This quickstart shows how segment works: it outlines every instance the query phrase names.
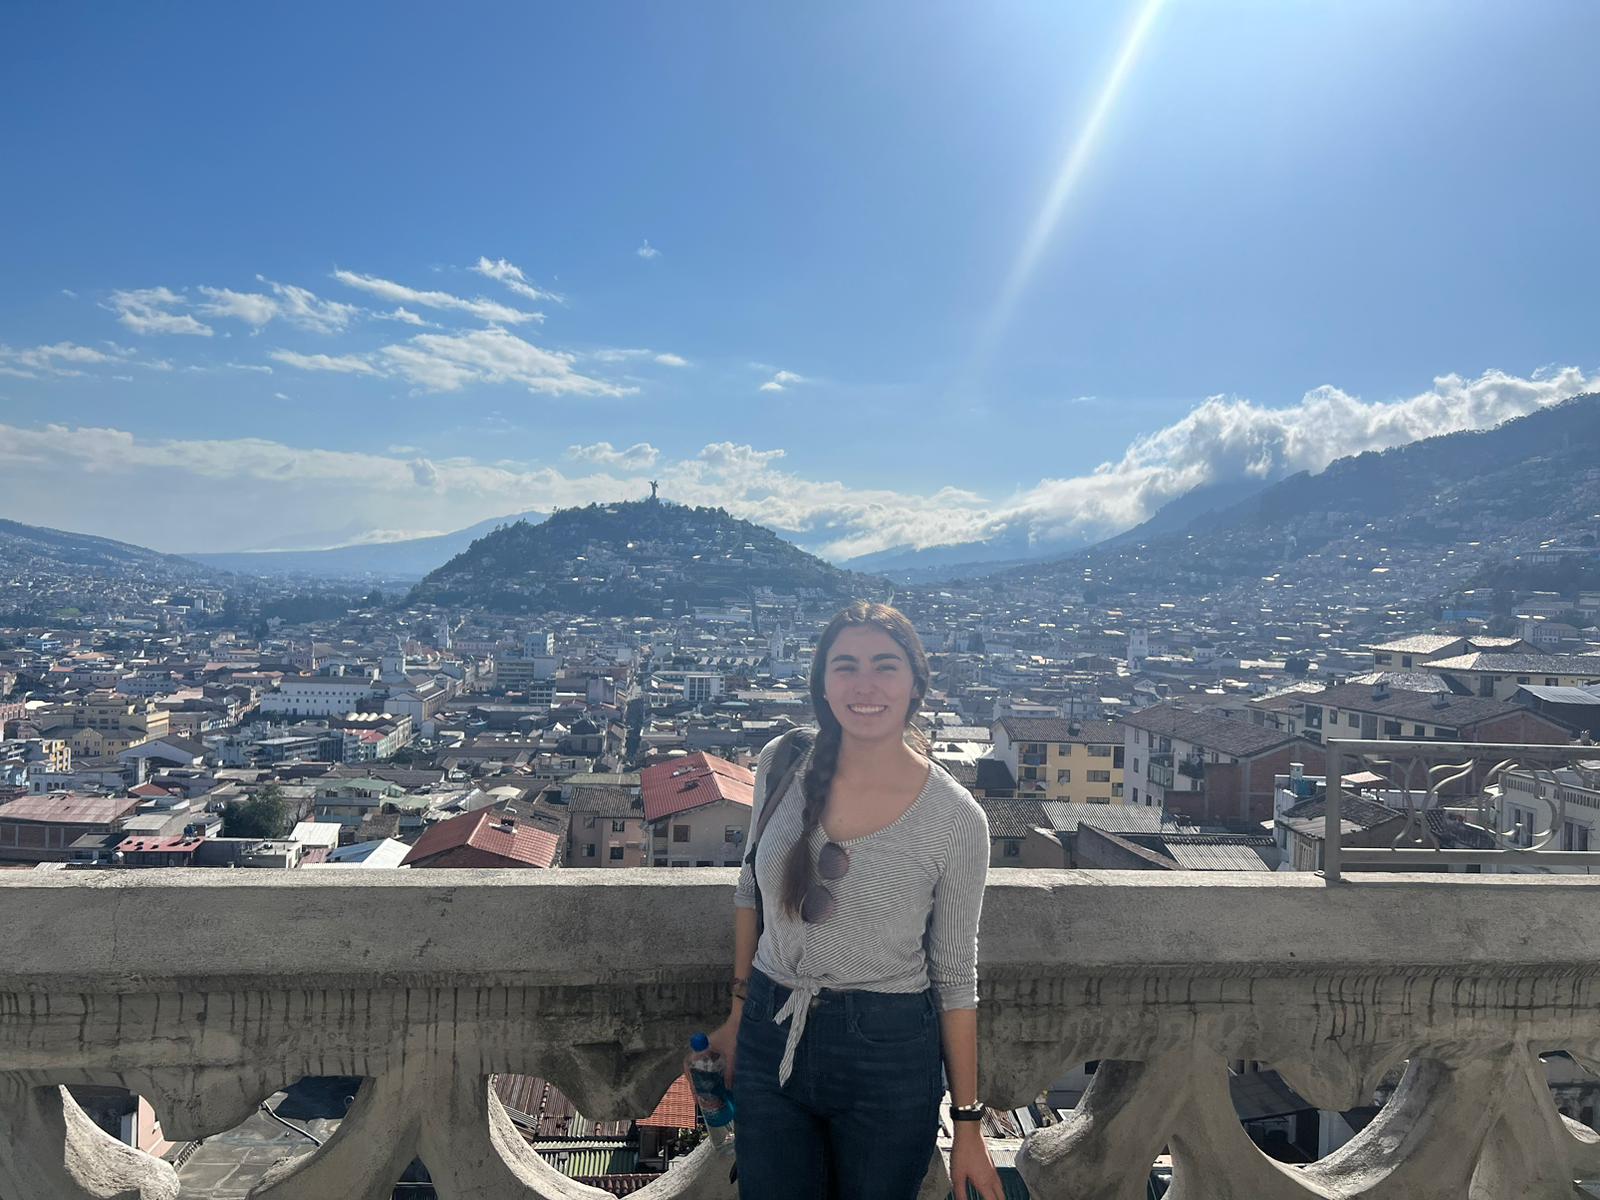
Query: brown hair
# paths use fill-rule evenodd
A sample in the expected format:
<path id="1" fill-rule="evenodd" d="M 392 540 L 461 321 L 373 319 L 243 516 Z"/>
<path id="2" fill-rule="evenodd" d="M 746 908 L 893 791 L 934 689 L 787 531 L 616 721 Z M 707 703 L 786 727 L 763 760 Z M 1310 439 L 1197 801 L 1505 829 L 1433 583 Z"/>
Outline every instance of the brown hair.
<path id="1" fill-rule="evenodd" d="M 911 724 L 927 692 L 931 674 L 927 656 L 916 631 L 903 613 L 886 604 L 857 600 L 838 612 L 820 634 L 811 662 L 809 682 L 810 696 L 819 727 L 811 757 L 802 781 L 804 800 L 802 833 L 789 854 L 784 873 L 783 906 L 791 914 L 798 915 L 804 896 L 814 880 L 809 848 L 812 831 L 819 825 L 837 766 L 843 731 L 824 694 L 825 667 L 831 646 L 845 628 L 868 625 L 889 634 L 905 653 L 913 676 L 913 697 L 903 720 L 908 744 L 931 758 L 928 739 Z"/>

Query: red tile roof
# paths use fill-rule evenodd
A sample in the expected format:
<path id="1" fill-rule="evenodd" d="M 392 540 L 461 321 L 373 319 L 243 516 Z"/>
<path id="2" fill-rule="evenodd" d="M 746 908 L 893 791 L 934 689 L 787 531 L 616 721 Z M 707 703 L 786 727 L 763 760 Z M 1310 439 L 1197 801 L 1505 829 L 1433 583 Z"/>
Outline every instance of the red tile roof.
<path id="1" fill-rule="evenodd" d="M 503 815 L 493 807 L 468 812 L 435 824 L 426 831 L 402 861 L 402 866 L 412 866 L 452 850 L 467 847 L 533 867 L 549 868 L 554 865 L 561 840 L 558 835 L 519 820 L 509 831 L 500 824 Z"/>
<path id="2" fill-rule="evenodd" d="M 170 836 L 166 837 L 145 837 L 131 836 L 124 839 L 114 848 L 124 853 L 152 852 L 194 851 L 206 840 L 201 837 Z"/>
<path id="3" fill-rule="evenodd" d="M 637 1122 L 638 1126 L 671 1129 L 692 1129 L 697 1127 L 697 1113 L 691 1084 L 687 1074 L 682 1074 L 674 1081 L 652 1113 Z"/>
<path id="4" fill-rule="evenodd" d="M 705 752 L 668 760 L 643 769 L 640 774 L 641 793 L 646 820 L 656 821 L 699 806 L 721 800 L 727 800 L 748 807 L 752 804 L 754 775 L 751 770 Z"/>

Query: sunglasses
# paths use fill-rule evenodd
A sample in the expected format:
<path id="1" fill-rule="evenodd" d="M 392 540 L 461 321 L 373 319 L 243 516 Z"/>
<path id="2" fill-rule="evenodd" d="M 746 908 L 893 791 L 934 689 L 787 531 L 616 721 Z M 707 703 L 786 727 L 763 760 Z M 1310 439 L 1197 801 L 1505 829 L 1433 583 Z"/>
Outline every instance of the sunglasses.
<path id="1" fill-rule="evenodd" d="M 820 883 L 814 881 L 804 895 L 801 907 L 802 921 L 811 924 L 820 924 L 830 916 L 834 907 L 834 895 Z M 827 841 L 820 852 L 816 873 L 824 880 L 837 881 L 846 875 L 850 866 L 849 852 L 841 845 Z"/>

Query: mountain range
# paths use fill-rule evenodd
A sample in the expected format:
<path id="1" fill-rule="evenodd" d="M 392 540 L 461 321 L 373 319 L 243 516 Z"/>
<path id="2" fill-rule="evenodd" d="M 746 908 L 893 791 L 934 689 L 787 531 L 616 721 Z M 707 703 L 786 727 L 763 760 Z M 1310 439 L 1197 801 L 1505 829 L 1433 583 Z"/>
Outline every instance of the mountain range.
<path id="1" fill-rule="evenodd" d="M 533 511 L 488 519 L 463 529 L 438 535 L 384 542 L 356 544 L 317 550 L 272 550 L 224 553 L 195 553 L 184 556 L 215 569 L 251 574 L 293 574 L 333 579 L 352 578 L 419 579 L 468 547 L 474 541 L 500 526 L 520 521 L 535 522 L 545 520 L 546 513 Z"/>
<path id="2" fill-rule="evenodd" d="M 1174 512 L 1107 541 L 1052 562 L 1011 568 L 1006 576 L 1041 584 L 1095 579 L 1097 587 L 1131 591 L 1181 582 L 1187 591 L 1208 591 L 1315 558 L 1345 558 L 1349 570 L 1388 570 L 1385 560 L 1423 569 L 1443 555 L 1455 558 L 1451 568 L 1480 565 L 1505 557 L 1507 547 L 1533 548 L 1547 543 L 1592 545 L 1600 531 L 1600 394 L 1586 394 L 1485 430 L 1459 432 L 1337 460 L 1320 473 L 1299 472 L 1228 505 Z"/>
<path id="3" fill-rule="evenodd" d="M 1600 506 L 1600 397 L 1591 393 L 1485 430 L 1456 433 L 1338 460 L 1316 475 L 1304 472 L 1276 481 L 1208 484 L 1170 502 L 1140 525 L 1092 546 L 1044 559 L 1013 543 L 890 550 L 834 567 L 764 528 L 715 510 L 644 501 L 568 510 L 549 534 L 535 534 L 551 521 L 539 512 L 493 518 L 449 534 L 323 550 L 173 555 L 106 538 L 0 520 L 0 560 L 12 567 L 110 568 L 192 576 L 198 568 L 260 575 L 299 574 L 335 579 L 423 579 L 418 595 L 467 597 L 480 585 L 526 605 L 532 578 L 559 572 L 542 583 L 550 597 L 568 591 L 581 537 L 628 561 L 627 543 L 671 534 L 684 554 L 707 594 L 729 592 L 714 586 L 709 556 L 749 542 L 761 566 L 744 583 L 780 580 L 842 593 L 887 580 L 912 584 L 988 576 L 1080 578 L 1085 568 L 1109 567 L 1149 582 L 1182 572 L 1197 586 L 1232 573 L 1267 570 L 1363 530 L 1389 534 L 1396 545 L 1430 546 L 1469 541 L 1490 531 L 1547 539 L 1594 534 Z"/>

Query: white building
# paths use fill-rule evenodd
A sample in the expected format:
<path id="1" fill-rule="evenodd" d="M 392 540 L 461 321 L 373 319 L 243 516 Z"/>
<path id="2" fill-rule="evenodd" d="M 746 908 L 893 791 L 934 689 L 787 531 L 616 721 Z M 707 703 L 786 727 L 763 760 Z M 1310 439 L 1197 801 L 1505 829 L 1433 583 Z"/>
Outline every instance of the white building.
<path id="1" fill-rule="evenodd" d="M 386 690 L 369 678 L 317 677 L 284 680 L 277 691 L 268 693 L 261 698 L 260 710 L 263 715 L 298 717 L 329 717 L 370 708 L 382 699 Z"/>

